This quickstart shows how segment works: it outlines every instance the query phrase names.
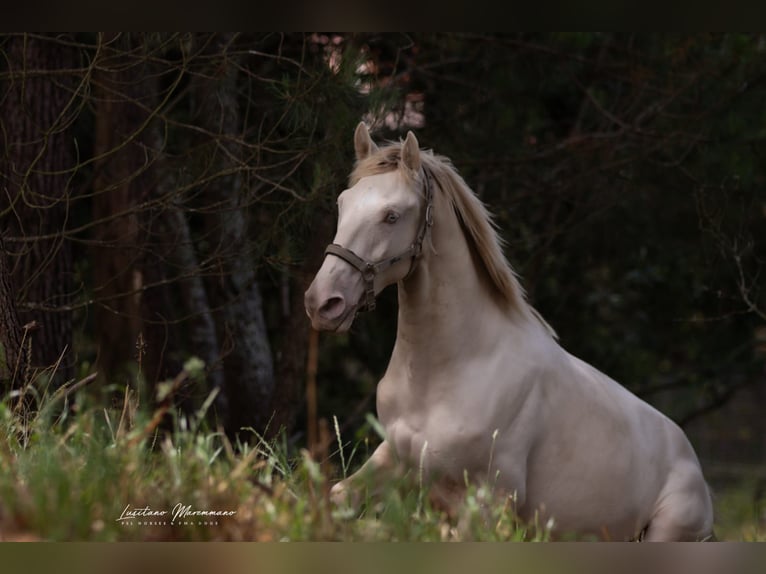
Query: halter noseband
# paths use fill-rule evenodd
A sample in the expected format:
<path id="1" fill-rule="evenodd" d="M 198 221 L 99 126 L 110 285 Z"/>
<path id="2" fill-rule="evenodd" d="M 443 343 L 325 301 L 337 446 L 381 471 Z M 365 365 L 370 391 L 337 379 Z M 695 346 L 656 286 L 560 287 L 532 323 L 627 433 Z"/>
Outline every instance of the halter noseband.
<path id="1" fill-rule="evenodd" d="M 365 303 L 357 311 L 373 311 L 376 305 L 375 300 L 374 279 L 376 275 L 386 270 L 407 257 L 411 258 L 410 268 L 405 278 L 413 272 L 416 261 L 422 251 L 422 245 L 429 228 L 433 225 L 433 194 L 431 184 L 431 174 L 423 167 L 426 204 L 424 217 L 415 240 L 407 250 L 395 256 L 374 262 L 363 259 L 349 249 L 334 243 L 327 246 L 325 250 L 325 255 L 330 254 L 340 258 L 349 263 L 361 273 L 365 287 Z"/>

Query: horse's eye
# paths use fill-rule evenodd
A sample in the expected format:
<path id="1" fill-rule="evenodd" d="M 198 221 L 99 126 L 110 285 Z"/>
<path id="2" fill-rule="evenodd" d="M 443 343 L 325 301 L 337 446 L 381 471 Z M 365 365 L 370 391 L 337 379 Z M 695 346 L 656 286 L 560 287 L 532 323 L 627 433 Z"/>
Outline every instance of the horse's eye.
<path id="1" fill-rule="evenodd" d="M 390 211 L 386 213 L 384 221 L 389 224 L 392 224 L 396 222 L 399 218 L 399 214 L 395 212 L 391 211 Z"/>

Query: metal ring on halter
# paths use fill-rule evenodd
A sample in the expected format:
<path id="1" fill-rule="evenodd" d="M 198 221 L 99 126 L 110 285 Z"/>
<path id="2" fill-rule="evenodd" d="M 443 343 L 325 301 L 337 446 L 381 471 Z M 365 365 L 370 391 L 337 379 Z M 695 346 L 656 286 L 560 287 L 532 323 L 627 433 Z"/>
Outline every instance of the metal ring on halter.
<path id="1" fill-rule="evenodd" d="M 375 301 L 374 280 L 376 275 L 397 263 L 406 257 L 411 257 L 410 268 L 405 278 L 409 277 L 416 267 L 417 260 L 422 252 L 422 245 L 428 231 L 433 224 L 433 196 L 430 173 L 423 167 L 426 207 L 423 220 L 413 244 L 406 250 L 400 254 L 393 257 L 375 262 L 371 262 L 359 256 L 349 249 L 337 244 L 329 244 L 325 250 L 325 255 L 330 254 L 340 258 L 349 263 L 361 273 L 365 286 L 365 305 L 359 307 L 358 311 L 373 311 L 376 305 Z"/>

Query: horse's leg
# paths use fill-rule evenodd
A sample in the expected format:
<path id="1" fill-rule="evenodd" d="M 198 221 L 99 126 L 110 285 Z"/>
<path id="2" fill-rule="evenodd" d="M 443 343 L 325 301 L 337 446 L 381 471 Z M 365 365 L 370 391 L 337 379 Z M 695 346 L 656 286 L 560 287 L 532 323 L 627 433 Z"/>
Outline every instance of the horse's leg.
<path id="1" fill-rule="evenodd" d="M 366 487 L 369 493 L 374 495 L 388 482 L 401 474 L 401 467 L 387 441 L 383 441 L 359 470 L 345 479 L 337 483 L 331 488 L 330 497 L 333 503 L 340 506 L 348 506 L 358 509 L 362 501 L 363 491 Z"/>
<path id="2" fill-rule="evenodd" d="M 696 466 L 686 465 L 679 469 L 675 469 L 658 502 L 657 508 L 648 525 L 643 540 L 650 541 L 698 541 L 713 539 L 713 516 L 712 503 L 709 489 Z"/>

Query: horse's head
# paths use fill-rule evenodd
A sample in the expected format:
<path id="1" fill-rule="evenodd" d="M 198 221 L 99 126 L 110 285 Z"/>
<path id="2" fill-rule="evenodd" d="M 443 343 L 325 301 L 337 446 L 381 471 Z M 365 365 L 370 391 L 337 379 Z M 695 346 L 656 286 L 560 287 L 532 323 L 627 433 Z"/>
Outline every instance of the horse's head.
<path id="1" fill-rule="evenodd" d="M 338 225 L 333 243 L 327 248 L 325 260 L 305 295 L 305 308 L 315 330 L 348 331 L 358 310 L 374 308 L 374 296 L 384 288 L 404 278 L 410 273 L 421 251 L 422 243 L 430 223 L 430 186 L 421 168 L 420 150 L 414 134 L 410 131 L 402 145 L 380 151 L 371 138 L 365 125 L 361 122 L 355 132 L 354 141 L 359 177 L 352 187 L 342 192 L 338 199 Z"/>

